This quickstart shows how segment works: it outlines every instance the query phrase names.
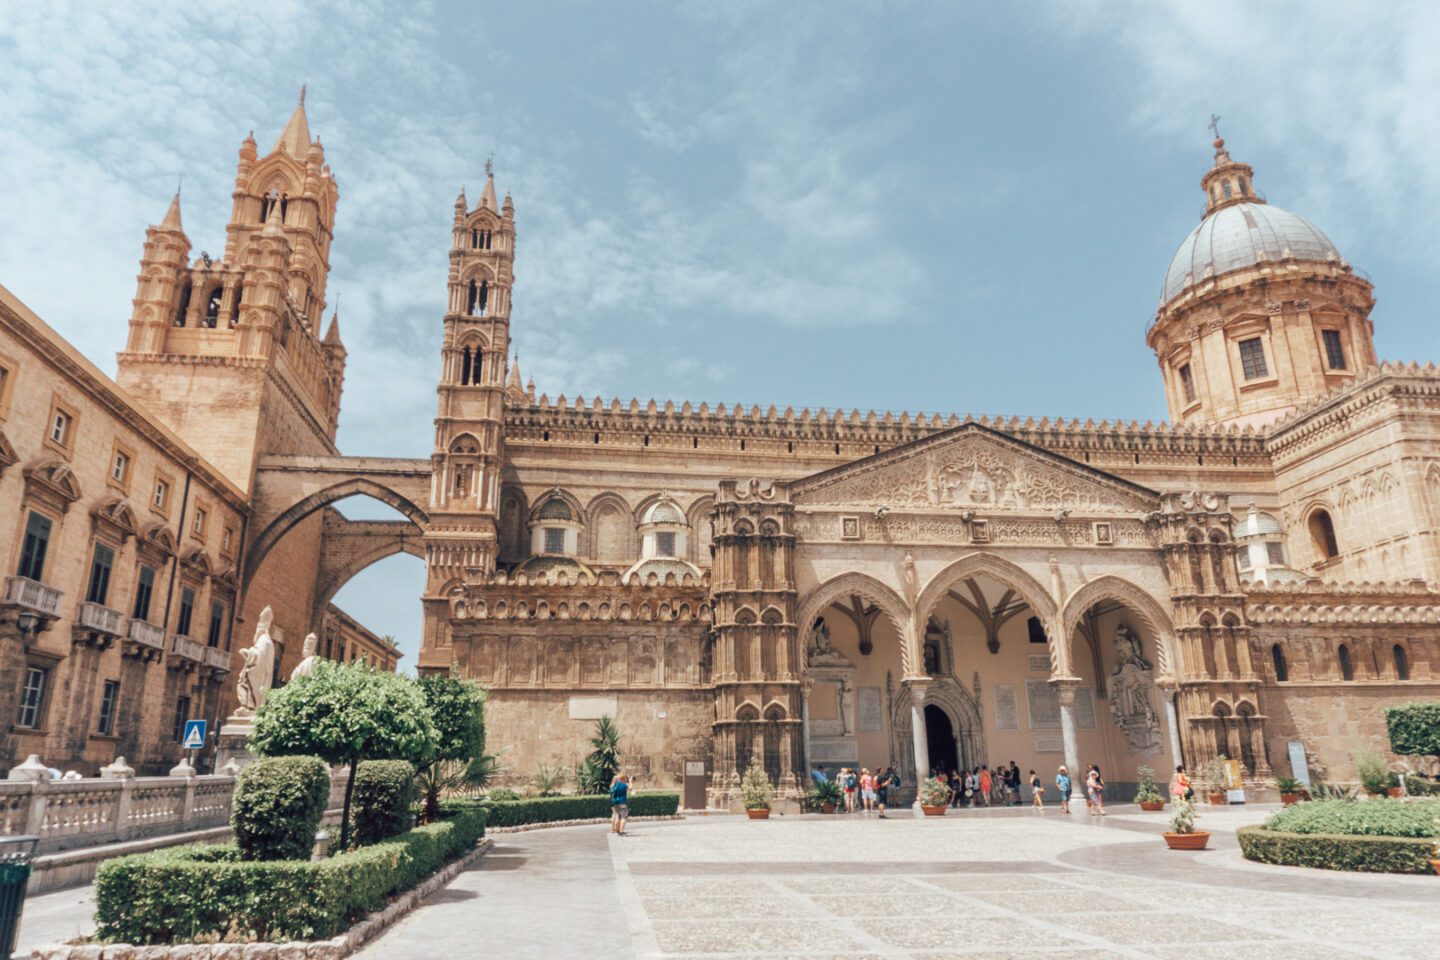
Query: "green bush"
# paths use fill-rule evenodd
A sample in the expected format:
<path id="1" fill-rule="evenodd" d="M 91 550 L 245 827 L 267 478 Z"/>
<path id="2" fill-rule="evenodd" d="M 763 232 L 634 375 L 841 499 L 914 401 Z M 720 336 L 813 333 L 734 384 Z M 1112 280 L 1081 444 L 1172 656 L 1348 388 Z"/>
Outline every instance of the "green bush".
<path id="1" fill-rule="evenodd" d="M 1411 796 L 1424 796 L 1429 795 L 1440 796 L 1440 781 L 1421 778 L 1413 774 L 1405 776 L 1405 787 Z"/>
<path id="2" fill-rule="evenodd" d="M 196 940 L 259 941 L 313 940 L 333 937 L 385 903 L 390 895 L 409 888 L 447 862 L 467 853 L 484 833 L 485 811 L 474 806 L 452 812 L 452 818 L 415 829 L 387 841 L 338 855 L 318 863 L 303 861 L 242 861 L 235 846 L 195 846 L 174 848 L 113 859 L 100 864 L 95 883 L 97 935 L 102 941 L 138 944 L 161 944 Z"/>
<path id="3" fill-rule="evenodd" d="M 507 788 L 498 788 L 490 790 L 488 796 L 491 801 L 513 801 L 521 799 L 521 794 L 514 790 Z"/>
<path id="4" fill-rule="evenodd" d="M 305 756 L 261 758 L 241 769 L 234 792 L 231 823 L 240 860 L 304 860 L 310 857 L 317 829 L 324 812 L 330 786 L 328 770 L 320 758 Z"/>
<path id="5" fill-rule="evenodd" d="M 1440 701 L 1392 706 L 1386 709 L 1386 720 L 1392 752 L 1399 755 L 1440 757 Z"/>
<path id="6" fill-rule="evenodd" d="M 360 762 L 355 778 L 353 839 L 359 845 L 371 844 L 406 831 L 413 823 L 412 809 L 416 798 L 415 767 L 404 760 L 373 760 Z"/>
<path id="7" fill-rule="evenodd" d="M 1433 840 L 1403 837 L 1338 835 L 1318 833 L 1297 833 L 1272 830 L 1266 827 L 1253 825 L 1240 828 L 1237 835 L 1244 857 L 1262 863 L 1362 872 L 1413 873 L 1430 873 L 1429 860 L 1432 856 Z"/>
<path id="8" fill-rule="evenodd" d="M 1402 801 L 1379 799 L 1365 802 L 1327 800 L 1306 802 L 1287 807 L 1271 816 L 1264 826 L 1268 830 L 1300 834 L 1433 838 L 1437 836 L 1436 818 L 1440 815 L 1440 800 Z"/>
<path id="9" fill-rule="evenodd" d="M 612 810 L 609 796 L 566 796 L 543 798 L 527 798 L 514 801 L 492 801 L 485 807 L 489 812 L 487 823 L 490 827 L 504 827 L 571 820 L 608 818 Z M 652 816 L 672 816 L 678 811 L 679 795 L 674 793 L 630 793 L 629 798 L 630 818 Z M 474 807 L 474 801 L 442 801 L 442 810 L 450 811 Z"/>

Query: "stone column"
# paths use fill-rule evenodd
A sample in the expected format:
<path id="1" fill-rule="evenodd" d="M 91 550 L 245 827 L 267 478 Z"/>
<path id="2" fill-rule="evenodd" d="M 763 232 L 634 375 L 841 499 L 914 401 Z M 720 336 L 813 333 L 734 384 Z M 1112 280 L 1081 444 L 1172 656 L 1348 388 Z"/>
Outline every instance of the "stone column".
<path id="1" fill-rule="evenodd" d="M 904 680 L 904 684 L 909 688 L 913 746 L 915 758 L 916 784 L 916 798 L 913 805 L 913 812 L 916 817 L 924 817 L 920 804 L 920 787 L 928 773 L 928 736 L 925 723 L 924 708 L 924 700 L 929 685 L 924 681 Z"/>
<path id="2" fill-rule="evenodd" d="M 802 762 L 802 775 L 808 780 L 812 768 L 811 747 L 810 697 L 814 684 L 814 680 L 807 677 L 802 682 L 801 688 L 802 738 L 803 751 Z"/>
<path id="3" fill-rule="evenodd" d="M 1079 762 L 1078 745 L 1074 715 L 1074 706 L 1075 690 L 1080 681 L 1073 677 L 1051 678 L 1050 683 L 1055 686 L 1059 703 L 1062 737 L 1065 762 L 1072 780 L 1072 785 L 1078 782 L 1083 784 L 1080 775 L 1081 768 Z"/>
<path id="4" fill-rule="evenodd" d="M 1158 687 L 1164 705 L 1170 745 L 1174 764 L 1183 764 L 1179 732 L 1177 711 L 1175 705 L 1175 691 L 1173 686 L 1162 685 Z"/>

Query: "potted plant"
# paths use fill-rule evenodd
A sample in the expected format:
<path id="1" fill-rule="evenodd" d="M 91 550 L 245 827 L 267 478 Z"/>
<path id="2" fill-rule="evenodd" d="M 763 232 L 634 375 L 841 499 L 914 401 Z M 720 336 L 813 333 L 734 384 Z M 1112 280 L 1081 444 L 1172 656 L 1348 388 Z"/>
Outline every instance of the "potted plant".
<path id="1" fill-rule="evenodd" d="M 1432 868 L 1437 874 L 1440 874 L 1440 839 L 1438 839 L 1432 852 L 1432 858 L 1430 861 Z M 1440 835 L 1440 817 L 1436 818 L 1437 835 Z"/>
<path id="2" fill-rule="evenodd" d="M 774 795 L 774 789 L 760 765 L 752 763 L 742 777 L 740 785 L 747 815 L 751 819 L 769 819 L 770 805 Z"/>
<path id="3" fill-rule="evenodd" d="M 1280 793 L 1282 804 L 1287 806 L 1297 803 L 1300 798 L 1301 783 L 1292 777 L 1277 777 L 1277 786 Z"/>
<path id="4" fill-rule="evenodd" d="M 950 791 L 947 785 L 936 778 L 926 778 L 922 783 L 919 796 L 920 803 L 925 816 L 942 816 L 946 813 L 950 799 Z"/>
<path id="5" fill-rule="evenodd" d="M 1194 803 L 1182 797 L 1178 797 L 1171 800 L 1171 822 L 1172 830 L 1163 834 L 1165 840 L 1169 849 L 1202 850 L 1207 847 L 1210 834 L 1204 831 L 1196 831 L 1195 826 L 1196 811 Z"/>
<path id="6" fill-rule="evenodd" d="M 1352 757 L 1360 785 L 1372 796 L 1384 796 L 1388 785 L 1388 770 L 1384 760 L 1378 753 L 1367 749 L 1357 753 Z"/>
<path id="7" fill-rule="evenodd" d="M 1207 799 L 1211 805 L 1217 806 L 1226 805 L 1225 766 L 1228 759 L 1223 753 L 1202 764 L 1200 775 L 1207 792 Z"/>
<path id="8" fill-rule="evenodd" d="M 1158 789 L 1154 776 L 1154 771 L 1152 767 L 1142 765 L 1137 767 L 1137 777 L 1139 782 L 1135 800 L 1142 810 L 1149 811 L 1159 811 L 1164 808 L 1165 802 Z"/>
<path id="9" fill-rule="evenodd" d="M 814 809 L 819 809 L 822 814 L 833 814 L 837 805 L 842 801 L 842 791 L 838 783 L 832 780 L 815 781 L 807 797 L 809 805 Z"/>
<path id="10" fill-rule="evenodd" d="M 1404 794 L 1399 774 L 1393 771 L 1388 771 L 1386 777 L 1386 793 L 1391 798 L 1402 798 Z"/>

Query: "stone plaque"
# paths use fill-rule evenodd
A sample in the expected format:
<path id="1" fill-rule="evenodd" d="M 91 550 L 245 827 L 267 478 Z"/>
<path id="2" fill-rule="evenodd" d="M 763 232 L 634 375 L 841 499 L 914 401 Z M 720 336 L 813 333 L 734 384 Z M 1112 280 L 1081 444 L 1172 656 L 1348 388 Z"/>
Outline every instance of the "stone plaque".
<path id="1" fill-rule="evenodd" d="M 1083 686 L 1075 688 L 1074 715 L 1076 727 L 1080 729 L 1092 730 L 1096 729 L 1096 718 L 1094 694 L 1093 688 Z"/>
<path id="2" fill-rule="evenodd" d="M 1051 669 L 1050 658 L 1046 655 L 1028 655 L 1027 660 L 1027 672 L 1049 674 Z"/>
<path id="3" fill-rule="evenodd" d="M 1002 730 L 1016 730 L 1020 728 L 1018 712 L 1018 704 L 1015 688 L 1011 685 L 998 684 L 994 687 L 996 728 Z"/>
<path id="4" fill-rule="evenodd" d="M 884 728 L 883 720 L 882 691 L 880 687 L 859 687 L 858 692 L 858 728 L 860 732 L 882 732 Z"/>
<path id="5" fill-rule="evenodd" d="M 704 761 L 685 761 L 685 775 L 703 777 L 705 774 L 705 766 Z"/>
<path id="6" fill-rule="evenodd" d="M 1038 679 L 1027 679 L 1025 683 L 1030 729 L 1053 729 L 1060 727 L 1059 701 L 1056 689 L 1046 680 Z"/>
<path id="7" fill-rule="evenodd" d="M 584 697 L 577 696 L 569 698 L 569 718 L 573 720 L 598 720 L 605 716 L 616 718 L 618 705 L 617 697 L 598 697 L 594 696 Z"/>
<path id="8" fill-rule="evenodd" d="M 1037 736 L 1035 739 L 1035 750 L 1037 754 L 1058 754 L 1063 753 L 1063 739 L 1060 737 L 1048 736 Z"/>
<path id="9" fill-rule="evenodd" d="M 839 716 L 838 697 L 838 684 L 820 681 L 816 683 L 809 697 L 810 720 L 838 720 Z"/>

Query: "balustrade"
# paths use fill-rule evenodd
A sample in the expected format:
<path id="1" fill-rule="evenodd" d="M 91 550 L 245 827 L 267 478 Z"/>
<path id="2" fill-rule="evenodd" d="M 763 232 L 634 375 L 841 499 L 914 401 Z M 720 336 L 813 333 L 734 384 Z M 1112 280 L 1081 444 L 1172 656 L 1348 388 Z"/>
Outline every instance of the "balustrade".
<path id="1" fill-rule="evenodd" d="M 230 667 L 230 652 L 218 647 L 206 647 L 203 651 L 203 662 L 205 666 L 222 671 L 228 671 Z"/>
<path id="2" fill-rule="evenodd" d="M 171 652 L 174 655 L 197 664 L 203 662 L 206 648 L 199 643 L 185 636 L 176 634 L 172 637 Z"/>
<path id="3" fill-rule="evenodd" d="M 93 602 L 86 601 L 80 607 L 77 623 L 80 628 L 112 636 L 119 636 L 123 633 L 122 626 L 125 618 L 120 612 Z"/>
<path id="4" fill-rule="evenodd" d="M 61 591 L 29 578 L 9 575 L 6 579 L 5 603 L 23 607 L 48 617 L 57 618 L 60 612 L 60 606 L 63 595 Z"/>
<path id="5" fill-rule="evenodd" d="M 163 652 L 165 648 L 165 634 L 164 630 L 143 620 L 133 619 L 129 622 L 127 638 L 143 648 L 159 652 Z"/>

